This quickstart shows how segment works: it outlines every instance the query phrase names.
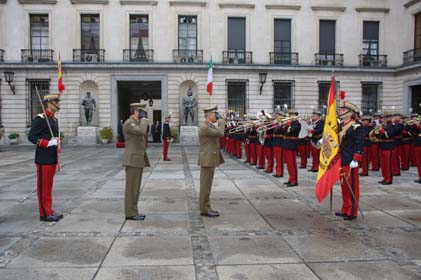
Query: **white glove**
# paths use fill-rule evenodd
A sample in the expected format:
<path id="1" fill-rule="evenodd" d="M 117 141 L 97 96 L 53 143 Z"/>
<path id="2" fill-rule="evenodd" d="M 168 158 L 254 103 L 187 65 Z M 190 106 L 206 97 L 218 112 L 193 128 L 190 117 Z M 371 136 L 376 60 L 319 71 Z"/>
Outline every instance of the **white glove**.
<path id="1" fill-rule="evenodd" d="M 47 147 L 56 146 L 58 145 L 58 142 L 56 138 L 52 138 L 54 139 L 49 140 L 48 145 Z"/>
<path id="2" fill-rule="evenodd" d="M 355 168 L 359 166 L 357 161 L 353 160 L 352 160 L 349 166 L 351 169 Z"/>

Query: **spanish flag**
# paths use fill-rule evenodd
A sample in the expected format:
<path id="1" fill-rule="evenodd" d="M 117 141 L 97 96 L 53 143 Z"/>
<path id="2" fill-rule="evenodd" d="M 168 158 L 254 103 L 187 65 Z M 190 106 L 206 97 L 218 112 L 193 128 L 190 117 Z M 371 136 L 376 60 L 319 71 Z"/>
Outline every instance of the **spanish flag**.
<path id="1" fill-rule="evenodd" d="M 58 63 L 58 90 L 60 95 L 65 89 L 65 85 L 63 84 L 62 77 L 62 66 L 60 54 L 59 52 Z"/>
<path id="2" fill-rule="evenodd" d="M 333 186 L 340 178 L 341 159 L 339 151 L 339 138 L 338 133 L 339 127 L 336 115 L 336 101 L 335 78 L 332 76 L 329 92 L 327 107 L 327 112 L 324 126 L 321 150 L 320 153 L 320 161 L 316 186 L 316 196 L 320 202 L 329 194 Z"/>

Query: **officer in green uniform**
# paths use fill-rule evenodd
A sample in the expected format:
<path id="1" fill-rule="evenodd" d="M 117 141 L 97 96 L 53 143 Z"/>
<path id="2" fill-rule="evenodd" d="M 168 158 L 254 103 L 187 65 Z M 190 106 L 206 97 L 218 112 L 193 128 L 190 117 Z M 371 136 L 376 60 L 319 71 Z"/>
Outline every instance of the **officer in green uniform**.
<path id="1" fill-rule="evenodd" d="M 146 104 L 132 103 L 130 106 L 130 110 L 131 116 L 126 121 L 123 126 L 123 131 L 125 139 L 125 150 L 123 160 L 123 166 L 125 166 L 126 176 L 125 203 L 125 215 L 127 220 L 145 220 L 145 215 L 138 213 L 137 203 L 139 198 L 141 181 L 144 167 L 149 167 L 150 165 L 146 152 L 146 142 L 148 121 L 145 116 L 145 110 Z"/>
<path id="2" fill-rule="evenodd" d="M 210 201 L 210 195 L 215 169 L 217 167 L 224 162 L 224 160 L 219 145 L 219 137 L 224 136 L 225 124 L 226 124 L 224 119 L 219 117 L 217 106 L 204 110 L 206 121 L 199 131 L 199 136 L 200 150 L 198 164 L 201 168 L 200 177 L 200 190 L 199 203 L 201 216 L 214 217 L 218 217 L 219 215 L 218 211 L 211 210 Z"/>

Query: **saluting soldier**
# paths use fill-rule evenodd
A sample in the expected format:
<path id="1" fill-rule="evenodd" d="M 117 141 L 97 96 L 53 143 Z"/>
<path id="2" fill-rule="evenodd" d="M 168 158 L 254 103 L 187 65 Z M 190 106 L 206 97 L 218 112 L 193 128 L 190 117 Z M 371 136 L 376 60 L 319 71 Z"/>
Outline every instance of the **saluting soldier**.
<path id="1" fill-rule="evenodd" d="M 301 127 L 301 123 L 297 120 L 298 114 L 297 110 L 289 109 L 289 116 L 293 119 L 284 125 L 286 130 L 284 138 L 283 145 L 284 156 L 288 171 L 289 175 L 289 180 L 284 183 L 287 187 L 293 187 L 298 186 L 297 154 L 298 144 L 298 137 Z"/>
<path id="2" fill-rule="evenodd" d="M 172 115 L 167 115 L 165 119 L 165 121 L 163 125 L 163 135 L 162 139 L 163 143 L 163 160 L 166 161 L 170 161 L 170 157 L 169 159 L 168 156 L 169 144 L 172 137 L 169 122 L 170 124 L 171 116 Z"/>
<path id="3" fill-rule="evenodd" d="M 225 122 L 224 118 L 218 118 L 219 114 L 217 112 L 218 109 L 216 105 L 215 107 L 204 110 L 206 121 L 199 131 L 199 138 L 200 150 L 199 154 L 198 165 L 201 166 L 200 177 L 200 188 L 199 203 L 201 216 L 214 217 L 218 217 L 219 213 L 211 208 L 210 199 L 211 190 L 214 176 L 215 168 L 225 162 L 219 148 L 219 138 L 224 134 Z"/>
<path id="4" fill-rule="evenodd" d="M 311 136 L 310 140 L 311 142 L 312 165 L 312 168 L 308 171 L 314 172 L 318 172 L 319 166 L 319 162 L 320 152 L 321 146 L 316 143 L 318 143 L 320 139 L 322 139 L 324 127 L 324 122 L 321 118 L 322 113 L 318 110 L 314 110 L 312 113 L 313 128 L 310 130 Z"/>
<path id="5" fill-rule="evenodd" d="M 50 94 L 43 97 L 43 102 L 45 106 L 45 112 L 36 116 L 32 123 L 28 138 L 30 142 L 37 145 L 35 155 L 35 161 L 37 172 L 37 192 L 39 209 L 40 221 L 51 222 L 56 222 L 63 218 L 63 215 L 53 210 L 52 193 L 54 177 L 58 162 L 59 129 L 58 120 L 54 114 L 60 110 L 60 94 Z"/>
<path id="6" fill-rule="evenodd" d="M 143 172 L 143 168 L 151 166 L 146 152 L 146 144 L 148 120 L 146 118 L 146 113 L 144 110 L 147 104 L 133 103 L 130 106 L 131 115 L 124 124 L 123 129 L 125 137 L 125 149 L 123 159 L 123 166 L 125 166 L 126 179 L 125 196 L 125 212 L 126 220 L 134 220 L 138 221 L 146 219 L 144 214 L 139 214 L 137 205 L 139 197 Z"/>
<path id="7" fill-rule="evenodd" d="M 372 145 L 371 141 L 369 139 L 369 135 L 372 130 L 373 130 L 373 126 L 371 124 L 371 119 L 369 115 L 364 115 L 362 118 L 362 127 L 364 138 L 363 159 L 362 157 L 361 166 L 362 170 L 360 174 L 358 175 L 363 176 L 367 176 L 369 175 L 370 155 L 370 149 Z"/>

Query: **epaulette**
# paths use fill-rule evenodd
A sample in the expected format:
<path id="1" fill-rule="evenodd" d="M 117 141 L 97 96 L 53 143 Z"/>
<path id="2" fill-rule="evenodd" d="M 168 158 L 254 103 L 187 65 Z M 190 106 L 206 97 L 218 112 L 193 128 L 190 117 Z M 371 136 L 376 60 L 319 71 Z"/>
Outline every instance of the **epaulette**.
<path id="1" fill-rule="evenodd" d="M 357 123 L 353 123 L 355 124 L 352 124 L 353 129 L 355 130 L 359 127 L 361 127 L 361 124 Z"/>
<path id="2" fill-rule="evenodd" d="M 37 114 L 37 117 L 39 117 L 43 119 L 45 118 L 45 114 L 43 113 L 39 113 L 41 114 Z"/>

